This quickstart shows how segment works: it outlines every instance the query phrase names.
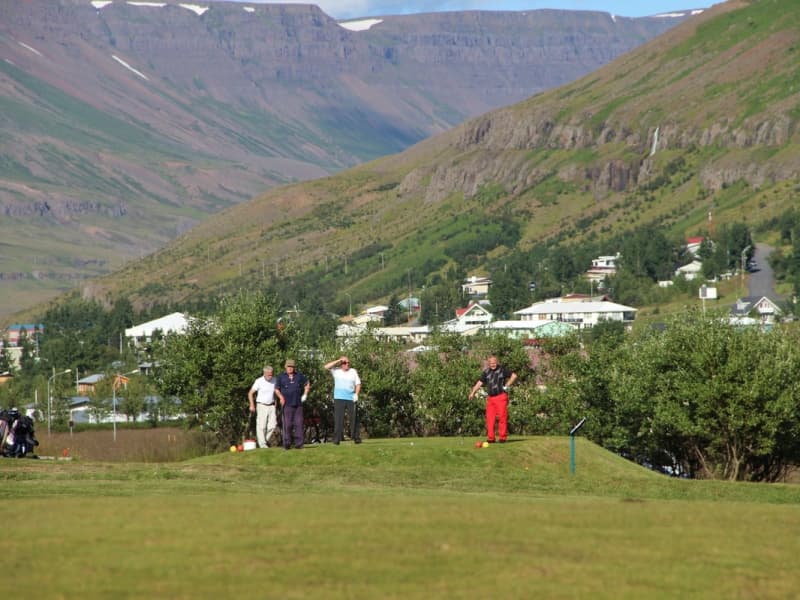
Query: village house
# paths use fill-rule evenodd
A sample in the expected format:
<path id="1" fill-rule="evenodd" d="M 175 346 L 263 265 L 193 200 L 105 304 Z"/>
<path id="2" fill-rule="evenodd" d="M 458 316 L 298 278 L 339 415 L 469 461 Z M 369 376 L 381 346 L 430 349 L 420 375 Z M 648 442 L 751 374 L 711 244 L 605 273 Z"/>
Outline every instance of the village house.
<path id="1" fill-rule="evenodd" d="M 484 327 L 493 321 L 493 315 L 485 307 L 475 302 L 471 302 L 467 307 L 456 309 L 456 318 L 445 322 L 441 327 L 442 331 L 459 333 L 465 335 L 472 335 L 479 332 Z"/>
<path id="2" fill-rule="evenodd" d="M 592 265 L 584 274 L 585 278 L 594 283 L 598 283 L 598 288 L 602 287 L 603 283 L 607 277 L 615 274 L 617 269 L 617 263 L 620 257 L 619 252 L 615 255 L 600 256 L 592 260 Z"/>
<path id="3" fill-rule="evenodd" d="M 99 383 L 105 378 L 105 374 L 92 374 L 77 380 L 77 394 L 89 395 L 94 393 L 97 385 Z"/>
<path id="4" fill-rule="evenodd" d="M 472 276 L 465 280 L 461 287 L 463 296 L 482 297 L 487 295 L 492 284 L 492 280 L 486 277 Z"/>
<path id="5" fill-rule="evenodd" d="M 702 276 L 702 262 L 698 260 L 693 260 L 692 262 L 686 265 L 679 267 L 675 272 L 675 276 L 683 275 L 686 280 L 692 280 L 698 277 Z"/>
<path id="6" fill-rule="evenodd" d="M 21 339 L 25 337 L 35 344 L 38 342 L 38 337 L 44 333 L 44 324 L 37 324 L 28 323 L 26 324 L 12 324 L 5 330 L 2 337 L 6 341 L 10 347 L 15 347 L 19 346 Z"/>
<path id="7" fill-rule="evenodd" d="M 514 312 L 524 321 L 558 321 L 572 324 L 579 329 L 585 329 L 590 328 L 602 321 L 619 321 L 629 326 L 634 320 L 637 309 L 627 306 L 608 301 L 587 300 L 583 301 L 565 301 L 559 298 L 533 304 L 527 308 Z"/>
<path id="8" fill-rule="evenodd" d="M 705 239 L 703 236 L 698 236 L 694 237 L 690 237 L 686 239 L 686 248 L 687 252 L 693 256 L 698 256 L 701 247 Z"/>
<path id="9" fill-rule="evenodd" d="M 125 337 L 133 342 L 133 346 L 137 348 L 150 343 L 154 334 L 157 332 L 164 334 L 171 332 L 183 333 L 189 325 L 189 317 L 182 313 L 176 312 L 148 322 L 125 329 Z"/>
<path id="10" fill-rule="evenodd" d="M 350 323 L 356 325 L 366 325 L 370 323 L 383 323 L 384 315 L 388 310 L 388 306 L 378 305 L 379 306 L 370 307 L 366 309 L 361 313 L 350 320 Z"/>
<path id="11" fill-rule="evenodd" d="M 748 317 L 757 317 L 761 323 L 774 323 L 783 312 L 776 302 L 765 296 L 760 297 L 745 297 L 737 299 L 736 303 L 731 307 L 731 316 L 736 319 L 742 319 Z"/>
<path id="12" fill-rule="evenodd" d="M 495 321 L 486 325 L 483 330 L 490 333 L 502 333 L 512 339 L 522 340 L 530 344 L 534 344 L 540 340 L 545 338 L 562 337 L 570 334 L 576 331 L 576 326 L 570 323 L 558 321 L 520 320 L 502 320 L 500 321 Z"/>

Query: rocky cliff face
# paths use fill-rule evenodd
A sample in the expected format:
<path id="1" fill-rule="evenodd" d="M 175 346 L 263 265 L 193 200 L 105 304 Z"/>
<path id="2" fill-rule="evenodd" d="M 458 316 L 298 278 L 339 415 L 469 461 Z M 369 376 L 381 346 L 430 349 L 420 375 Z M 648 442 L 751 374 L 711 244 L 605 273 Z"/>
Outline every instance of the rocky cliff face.
<path id="1" fill-rule="evenodd" d="M 471 198 L 484 184 L 500 182 L 511 194 L 526 190 L 553 173 L 552 169 L 511 168 L 517 154 L 554 150 L 582 151 L 600 157 L 583 168 L 570 163 L 557 170 L 558 177 L 591 190 L 596 198 L 650 184 L 664 169 L 662 156 L 696 155 L 702 164 L 698 178 L 705 192 L 714 192 L 740 181 L 754 187 L 800 176 L 800 160 L 793 149 L 799 140 L 796 75 L 774 76 L 771 85 L 764 85 L 763 66 L 769 64 L 774 73 L 794 73 L 796 36 L 779 33 L 742 44 L 746 49 L 715 54 L 712 58 L 703 53 L 680 48 L 694 30 L 684 26 L 639 49 L 626 65 L 616 61 L 614 69 L 598 69 L 577 91 L 574 86 L 557 94 L 545 94 L 515 107 L 494 111 L 466 122 L 454 132 L 453 143 L 462 155 L 451 161 L 443 161 L 431 169 L 422 167 L 408 176 L 400 189 L 416 192 L 410 182 L 431 179 L 424 193 L 428 202 L 436 202 L 458 191 Z M 748 3 L 731 1 L 716 7 L 691 23 L 701 26 L 703 21 L 740 8 Z M 726 44 L 727 31 L 722 30 L 710 43 Z M 566 108 L 573 98 L 580 98 L 581 109 Z M 663 47 L 670 47 L 670 58 L 659 59 Z M 665 75 L 676 71 L 679 64 L 682 76 Z M 731 33 L 739 26 L 731 23 Z"/>

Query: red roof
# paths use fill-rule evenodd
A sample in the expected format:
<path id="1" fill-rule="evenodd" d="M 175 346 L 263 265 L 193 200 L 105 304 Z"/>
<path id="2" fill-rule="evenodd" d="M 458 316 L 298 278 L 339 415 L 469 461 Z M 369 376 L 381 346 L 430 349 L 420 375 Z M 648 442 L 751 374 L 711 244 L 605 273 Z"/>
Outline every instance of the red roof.
<path id="1" fill-rule="evenodd" d="M 699 244 L 703 242 L 705 238 L 703 236 L 700 236 L 696 237 L 691 237 L 687 238 L 687 244 Z"/>

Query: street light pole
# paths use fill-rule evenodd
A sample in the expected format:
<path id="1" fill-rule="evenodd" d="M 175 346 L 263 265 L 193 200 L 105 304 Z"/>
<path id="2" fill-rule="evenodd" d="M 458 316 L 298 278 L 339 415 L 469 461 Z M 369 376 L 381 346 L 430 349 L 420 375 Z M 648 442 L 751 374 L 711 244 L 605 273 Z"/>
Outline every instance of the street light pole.
<path id="1" fill-rule="evenodd" d="M 117 381 L 118 375 L 115 375 L 115 379 L 112 383 L 112 417 L 113 437 L 113 441 L 116 442 L 116 422 L 117 418 L 116 413 L 116 391 Z"/>
<path id="2" fill-rule="evenodd" d="M 740 285 L 742 296 L 746 295 L 743 288 L 743 281 L 745 269 L 745 264 L 747 253 L 751 248 L 750 244 L 742 250 L 741 255 Z"/>
<path id="3" fill-rule="evenodd" d="M 51 404 L 52 400 L 51 389 L 51 383 L 57 376 L 65 374 L 71 373 L 71 369 L 67 369 L 63 371 L 56 373 L 55 371 L 55 367 L 53 367 L 53 375 L 48 378 L 47 387 L 47 414 L 48 436 L 51 434 Z"/>

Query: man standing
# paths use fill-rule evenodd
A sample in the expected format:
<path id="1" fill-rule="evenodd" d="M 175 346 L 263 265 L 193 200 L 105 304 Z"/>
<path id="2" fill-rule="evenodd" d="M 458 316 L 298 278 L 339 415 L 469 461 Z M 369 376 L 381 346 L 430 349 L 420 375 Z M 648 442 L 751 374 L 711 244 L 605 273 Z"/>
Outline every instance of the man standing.
<path id="1" fill-rule="evenodd" d="M 486 418 L 487 442 L 495 443 L 495 420 L 499 417 L 499 442 L 506 443 L 507 435 L 508 403 L 508 390 L 517 379 L 517 374 L 498 364 L 497 358 L 493 355 L 488 358 L 488 367 L 482 372 L 481 376 L 473 387 L 469 395 L 470 401 L 483 385 L 487 385 Z"/>
<path id="2" fill-rule="evenodd" d="M 285 363 L 285 372 L 278 377 L 276 385 L 276 391 L 279 395 L 282 408 L 283 444 L 285 450 L 290 450 L 293 441 L 295 449 L 302 449 L 304 441 L 304 422 L 302 405 L 307 398 L 311 386 L 305 375 L 296 371 L 296 362 L 289 358 Z"/>
<path id="3" fill-rule="evenodd" d="M 357 444 L 361 444 L 360 429 L 357 410 L 358 395 L 361 389 L 361 381 L 356 369 L 350 367 L 350 361 L 345 355 L 326 364 L 324 368 L 330 371 L 334 379 L 334 434 L 333 443 L 338 445 L 343 439 L 344 422 L 346 412 L 351 426 L 351 439 Z"/>
<path id="4" fill-rule="evenodd" d="M 268 365 L 263 368 L 263 375 L 255 380 L 248 393 L 249 407 L 250 413 L 256 413 L 256 429 L 258 448 L 267 448 L 277 425 L 277 415 L 275 401 L 275 396 L 281 397 L 280 392 L 275 391 L 276 380 L 273 374 L 273 367 Z"/>

